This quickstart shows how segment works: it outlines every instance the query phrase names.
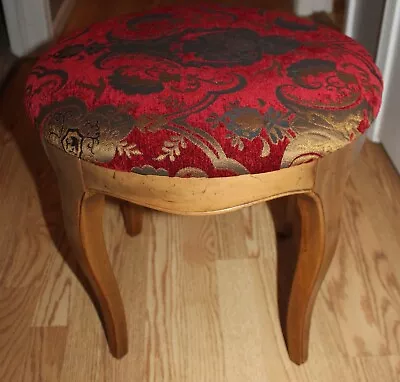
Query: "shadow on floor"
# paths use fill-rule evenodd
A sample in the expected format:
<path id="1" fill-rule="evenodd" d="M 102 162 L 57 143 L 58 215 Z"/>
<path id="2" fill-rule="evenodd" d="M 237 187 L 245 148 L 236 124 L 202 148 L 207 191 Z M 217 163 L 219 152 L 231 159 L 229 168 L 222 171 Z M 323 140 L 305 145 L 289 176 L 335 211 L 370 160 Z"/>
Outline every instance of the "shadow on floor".
<path id="1" fill-rule="evenodd" d="M 41 143 L 39 132 L 35 128 L 26 114 L 23 100 L 26 80 L 36 60 L 32 58 L 25 58 L 16 62 L 2 86 L 0 100 L 0 120 L 3 127 L 0 131 L 0 142 L 6 143 L 8 139 L 15 141 L 22 156 L 25 165 L 29 171 L 35 183 L 44 219 L 53 242 L 64 260 L 80 282 L 90 297 L 97 311 L 103 325 L 103 319 L 93 292 L 84 274 L 78 266 L 70 248 L 67 240 L 63 222 L 61 203 L 56 175 L 46 154 Z"/>

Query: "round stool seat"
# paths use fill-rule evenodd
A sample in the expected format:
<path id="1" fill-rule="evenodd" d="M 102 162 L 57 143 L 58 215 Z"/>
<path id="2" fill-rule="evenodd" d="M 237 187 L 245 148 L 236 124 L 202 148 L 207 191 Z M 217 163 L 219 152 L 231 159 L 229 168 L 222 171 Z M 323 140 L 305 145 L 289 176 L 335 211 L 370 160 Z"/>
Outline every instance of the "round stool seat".
<path id="1" fill-rule="evenodd" d="M 364 48 L 351 39 L 334 30 L 291 15 L 257 9 L 204 6 L 161 8 L 108 20 L 94 25 L 60 41 L 38 60 L 27 81 L 25 101 L 29 116 L 42 135 L 43 141 L 82 159 L 113 170 L 174 177 L 221 177 L 268 172 L 314 160 L 345 146 L 365 131 L 378 113 L 383 85 L 379 71 Z"/>

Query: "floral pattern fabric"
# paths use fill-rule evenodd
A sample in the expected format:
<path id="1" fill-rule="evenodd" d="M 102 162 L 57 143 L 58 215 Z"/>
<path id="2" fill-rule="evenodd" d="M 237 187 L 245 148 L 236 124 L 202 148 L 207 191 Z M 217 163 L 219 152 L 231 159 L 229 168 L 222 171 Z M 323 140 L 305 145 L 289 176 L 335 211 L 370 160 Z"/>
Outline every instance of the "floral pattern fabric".
<path id="1" fill-rule="evenodd" d="M 249 8 L 229 8 L 216 6 L 159 8 L 144 13 L 127 15 L 96 24 L 60 41 L 38 60 L 27 81 L 25 101 L 29 115 L 45 141 L 83 160 L 116 170 L 163 176 L 194 177 L 219 177 L 268 172 L 314 160 L 343 147 L 365 131 L 376 116 L 380 106 L 382 87 L 381 75 L 366 50 L 354 41 L 338 32 L 292 15 Z"/>

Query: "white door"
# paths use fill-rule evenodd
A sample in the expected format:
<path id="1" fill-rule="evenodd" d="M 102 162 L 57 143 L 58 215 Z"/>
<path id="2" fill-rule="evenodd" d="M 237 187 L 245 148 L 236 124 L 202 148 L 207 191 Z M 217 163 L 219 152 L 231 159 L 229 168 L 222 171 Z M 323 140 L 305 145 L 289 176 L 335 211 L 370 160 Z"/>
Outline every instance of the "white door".
<path id="1" fill-rule="evenodd" d="M 52 37 L 52 26 L 50 14 L 49 0 L 2 0 L 6 24 L 9 37 L 11 50 L 16 56 L 21 56 L 28 53 Z"/>
<path id="2" fill-rule="evenodd" d="M 22 56 L 29 53 L 50 39 L 59 32 L 73 7 L 75 0 L 1 0 L 3 5 L 4 13 L 12 52 L 17 56 Z"/>
<path id="3" fill-rule="evenodd" d="M 370 132 L 370 138 L 376 142 L 381 142 L 399 173 L 400 173 L 400 0 L 387 0 L 385 8 L 377 53 L 376 61 L 382 72 L 384 81 L 384 90 L 381 111 Z"/>

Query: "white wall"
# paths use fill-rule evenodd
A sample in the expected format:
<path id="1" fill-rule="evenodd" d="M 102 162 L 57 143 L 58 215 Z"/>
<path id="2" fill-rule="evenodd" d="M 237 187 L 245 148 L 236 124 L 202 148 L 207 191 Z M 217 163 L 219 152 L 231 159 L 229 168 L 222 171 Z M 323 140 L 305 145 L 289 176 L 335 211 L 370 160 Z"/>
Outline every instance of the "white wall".
<path id="1" fill-rule="evenodd" d="M 384 89 L 381 110 L 370 132 L 370 136 L 373 141 L 382 143 L 400 174 L 400 104 L 399 100 L 400 92 L 400 1 L 396 0 L 387 0 L 379 43 L 376 61 L 382 72 L 384 83 Z"/>
<path id="2" fill-rule="evenodd" d="M 49 40 L 60 31 L 73 7 L 75 0 L 56 0 L 53 5 L 58 9 L 57 15 L 52 18 L 49 0 L 1 0 L 3 4 L 5 19 L 10 42 L 10 46 L 13 53 L 18 56 L 26 55 L 42 44 Z"/>
<path id="3" fill-rule="evenodd" d="M 367 48 L 371 55 L 376 56 L 384 10 L 386 1 L 384 0 L 347 0 L 346 5 L 346 14 L 345 33 L 349 36 L 355 39 L 360 43 Z"/>
<path id="4" fill-rule="evenodd" d="M 314 12 L 319 12 L 323 11 L 328 12 L 328 13 L 333 11 L 333 4 L 334 0 L 294 0 L 294 5 L 295 13 L 300 16 L 305 16 L 309 15 Z"/>
<path id="5" fill-rule="evenodd" d="M 36 48 L 41 43 L 52 37 L 52 24 L 50 15 L 50 11 L 47 0 L 2 0 L 6 24 L 10 41 L 10 46 L 13 53 L 18 56 L 21 56 Z"/>

